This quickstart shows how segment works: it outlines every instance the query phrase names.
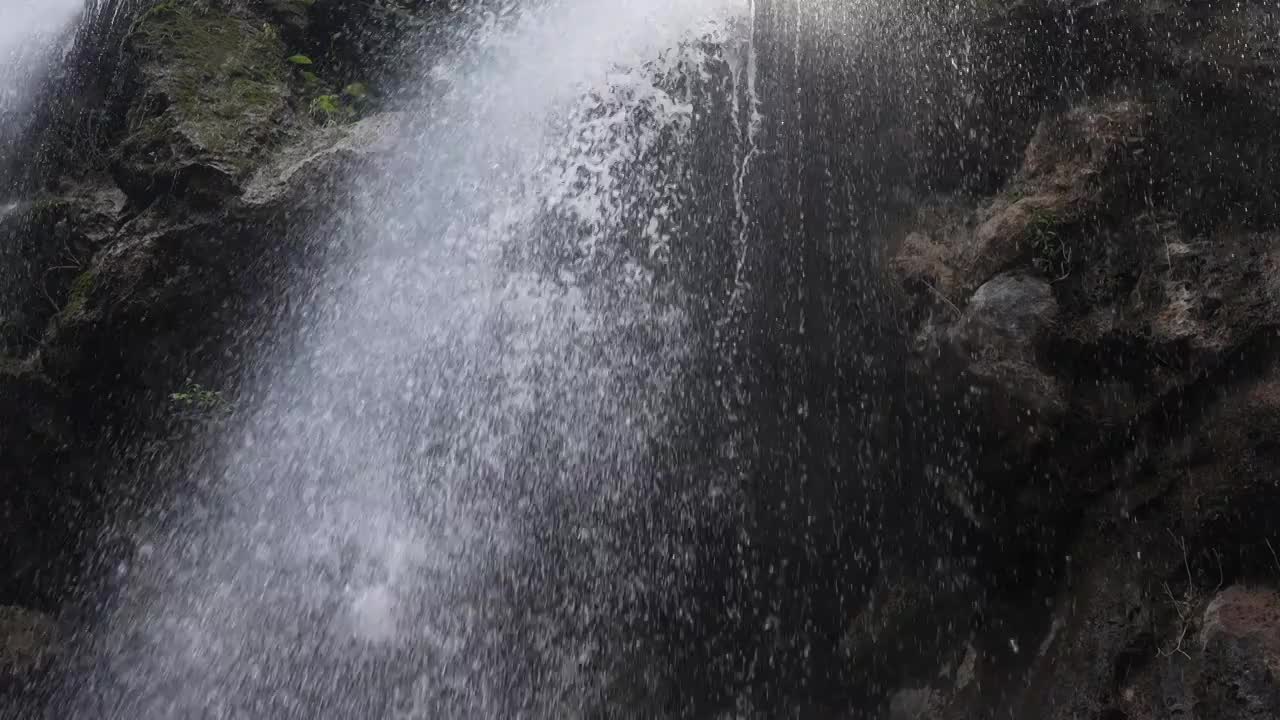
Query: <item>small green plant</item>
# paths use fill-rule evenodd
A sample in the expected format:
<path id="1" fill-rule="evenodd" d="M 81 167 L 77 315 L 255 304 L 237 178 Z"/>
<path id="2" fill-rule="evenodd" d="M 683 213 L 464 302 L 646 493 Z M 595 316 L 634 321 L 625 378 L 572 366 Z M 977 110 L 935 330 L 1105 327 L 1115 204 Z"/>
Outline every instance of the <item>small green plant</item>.
<path id="1" fill-rule="evenodd" d="M 1073 265 L 1073 249 L 1061 236 L 1058 222 L 1048 213 L 1038 212 L 1033 217 L 1027 228 L 1027 235 L 1033 254 L 1032 264 L 1039 271 L 1052 278 L 1054 282 L 1066 279 L 1071 273 Z"/>
<path id="2" fill-rule="evenodd" d="M 310 104 L 310 111 L 313 117 L 325 124 L 355 122 L 360 116 L 364 96 L 350 93 L 351 85 L 341 94 L 322 94 L 315 97 Z"/>
<path id="3" fill-rule="evenodd" d="M 310 107 L 312 114 L 322 121 L 329 122 L 335 122 L 340 120 L 343 108 L 339 96 L 330 94 L 316 96 L 312 102 Z"/>
<path id="4" fill-rule="evenodd" d="M 343 90 L 343 95 L 354 100 L 364 100 L 368 95 L 368 88 L 364 83 L 358 82 L 354 82 L 347 85 Z"/>
<path id="5" fill-rule="evenodd" d="M 226 403 L 220 392 L 206 388 L 198 384 L 188 380 L 182 390 L 171 394 L 170 399 L 174 405 L 183 410 L 205 412 L 216 410 L 225 407 Z"/>
<path id="6" fill-rule="evenodd" d="M 60 313 L 63 319 L 73 319 L 85 311 L 97 280 L 96 272 L 91 269 L 82 272 L 76 276 L 69 287 L 67 297 Z"/>
<path id="7" fill-rule="evenodd" d="M 314 64 L 312 59 L 308 56 L 303 54 L 296 54 L 286 59 L 289 63 L 300 66 L 310 66 Z"/>

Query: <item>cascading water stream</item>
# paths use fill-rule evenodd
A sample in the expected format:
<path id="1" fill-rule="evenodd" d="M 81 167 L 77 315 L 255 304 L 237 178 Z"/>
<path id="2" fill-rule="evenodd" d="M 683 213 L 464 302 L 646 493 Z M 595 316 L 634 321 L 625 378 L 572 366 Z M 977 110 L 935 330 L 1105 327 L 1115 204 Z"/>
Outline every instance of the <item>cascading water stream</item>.
<path id="1" fill-rule="evenodd" d="M 396 156 L 352 180 L 350 198 L 316 242 L 335 260 L 307 297 L 298 327 L 280 329 L 291 338 L 261 349 L 260 366 L 236 396 L 229 436 L 211 441 L 215 456 L 190 482 L 199 491 L 140 523 L 136 558 L 120 571 L 119 596 L 96 630 L 87 678 L 58 701 L 69 716 L 116 718 L 223 717 L 562 717 L 589 714 L 630 681 L 610 626 L 628 612 L 646 612 L 654 595 L 670 595 L 695 569 L 662 531 L 623 532 L 642 517 L 651 478 L 660 472 L 652 451 L 679 414 L 681 380 L 696 353 L 686 292 L 672 260 L 701 238 L 682 236 L 703 211 L 686 183 L 696 106 L 718 47 L 743 27 L 744 4 L 730 0 L 648 0 L 636 3 L 563 0 L 516 12 L 504 3 L 467 29 L 470 40 L 424 74 L 423 105 L 401 117 Z M 728 82 L 748 95 L 745 116 L 755 118 L 754 79 Z"/>
<path id="2" fill-rule="evenodd" d="M 0 26 L 0 96 L 0 131 L 8 135 L 13 129 L 10 123 L 33 103 L 36 87 L 43 76 L 56 61 L 58 46 L 84 7 L 83 0 L 16 0 L 5 5 Z"/>
<path id="3" fill-rule="evenodd" d="M 85 0 L 13 0 L 0 9 L 0 169 L 6 164 L 10 144 L 17 141 L 30 122 L 30 114 L 36 106 L 43 82 L 57 68 L 70 37 L 70 30 L 85 8 Z M 7 183 L 0 181 L 0 202 L 8 190 Z M 4 205 L 0 204 L 0 212 L 4 211 Z"/>

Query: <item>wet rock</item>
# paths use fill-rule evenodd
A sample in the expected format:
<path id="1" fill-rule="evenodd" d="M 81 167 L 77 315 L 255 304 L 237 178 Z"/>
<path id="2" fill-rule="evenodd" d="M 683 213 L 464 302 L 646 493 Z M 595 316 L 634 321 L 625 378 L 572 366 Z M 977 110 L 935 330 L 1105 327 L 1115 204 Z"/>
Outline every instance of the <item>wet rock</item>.
<path id="1" fill-rule="evenodd" d="M 1203 88 L 1218 87 L 1251 94 L 1257 101 L 1274 106 L 1280 99 L 1280 87 L 1276 84 L 1280 71 L 1280 10 L 1273 3 L 1257 0 L 1221 5 L 1192 5 L 1174 0 L 1160 0 L 1141 4 L 1111 3 L 1100 10 L 1100 19 L 1107 22 L 1130 22 L 1136 30 L 1132 36 L 1146 59 L 1180 76 L 1186 84 Z"/>
<path id="2" fill-rule="evenodd" d="M 1022 167 L 1007 188 L 984 207 L 965 213 L 962 207 L 946 207 L 920 214 L 920 223 L 901 242 L 894 266 L 907 284 L 923 284 L 956 305 L 977 287 L 998 274 L 1021 268 L 1055 281 L 1064 280 L 1084 264 L 1091 249 L 1085 227 L 1131 192 L 1134 174 L 1141 165 L 1141 150 L 1150 120 L 1150 111 L 1139 101 L 1124 99 L 1081 105 L 1064 114 L 1043 119 L 1025 152 Z"/>
<path id="3" fill-rule="evenodd" d="M 0 605 L 0 717 L 14 719 L 40 717 L 40 697 L 47 692 L 46 679 L 61 650 L 57 629 L 52 618 L 42 613 L 17 606 Z"/>
<path id="4" fill-rule="evenodd" d="M 310 22 L 310 10 L 315 4 L 315 0 L 260 0 L 264 14 L 271 18 L 282 30 L 288 38 L 296 42 L 305 36 Z"/>
<path id="5" fill-rule="evenodd" d="M 78 576 L 90 555 L 110 555 L 96 541 L 109 513 L 135 498 L 156 498 L 171 476 L 139 469 L 160 446 L 177 453 L 172 395 L 190 381 L 220 388 L 218 373 L 232 373 L 243 348 L 279 306 L 284 273 L 308 274 L 304 232 L 313 218 L 330 216 L 339 177 L 385 149 L 398 124 L 393 116 L 376 116 L 351 125 L 321 127 L 304 115 L 311 96 L 289 55 L 331 41 L 308 0 L 185 2 L 142 3 L 121 11 L 121 25 L 75 57 L 112 56 L 102 74 L 83 73 L 102 86 L 83 93 L 103 116 L 100 123 L 75 128 L 75 143 L 90 143 L 111 165 L 79 164 L 83 148 L 60 135 L 49 135 L 51 166 L 28 196 L 0 205 L 0 506 L 0 604 L 51 607 L 75 597 Z M 360 19 L 354 6 L 343 14 L 355 25 Z M 0 717 L 7 714 L 0 688 Z"/>
<path id="6" fill-rule="evenodd" d="M 1211 600 L 1204 612 L 1199 637 L 1202 669 L 1196 688 L 1198 714 L 1207 720 L 1257 720 L 1280 717 L 1280 594 L 1268 590 L 1234 587 L 1223 591 Z"/>
<path id="7" fill-rule="evenodd" d="M 1205 397 L 1188 397 L 1188 404 L 1200 406 L 1198 421 L 1160 458 L 1158 468 L 1171 485 L 1170 507 L 1182 526 L 1211 545 L 1254 547 L 1264 567 L 1272 567 L 1272 561 L 1261 538 L 1273 537 L 1275 513 L 1280 512 L 1280 483 L 1272 469 L 1280 459 L 1280 445 L 1273 439 L 1280 436 L 1280 368 L 1273 363 L 1256 370 L 1244 364 L 1233 369 L 1233 374 L 1244 377 L 1229 383 L 1223 373 L 1213 376 L 1213 383 L 1222 383 L 1225 387 L 1208 386 Z M 1262 355 L 1268 351 L 1256 348 L 1249 354 Z"/>
<path id="8" fill-rule="evenodd" d="M 1056 322 L 1044 339 L 1040 360 L 1030 361 L 1048 376 L 1067 376 L 1072 406 L 1106 426 L 1125 428 L 1154 407 L 1158 399 L 1188 386 L 1227 360 L 1237 349 L 1274 328 L 1280 294 L 1272 281 L 1276 238 L 1275 230 L 1243 228 L 1237 223 L 1201 229 L 1182 222 L 1180 202 L 1164 210 L 1153 195 L 1141 196 L 1139 177 L 1176 155 L 1168 119 L 1181 113 L 1171 106 L 1123 100 L 1093 101 L 1043 123 L 1028 148 L 1022 170 L 1001 195 L 966 218 L 959 207 L 920 214 L 921 224 L 903 240 L 895 265 L 903 286 L 937 315 L 962 306 L 970 291 L 1005 271 L 1047 279 L 1061 308 Z M 1219 168 L 1211 164 L 1170 170 L 1174 187 L 1192 187 L 1200 173 L 1203 187 L 1213 187 Z M 1040 381 L 1020 363 L 1002 370 L 1011 378 L 1033 387 Z M 1089 374 L 1072 383 L 1071 376 L 1087 365 Z"/>
<path id="9" fill-rule="evenodd" d="M 54 470 L 74 437 L 67 412 L 65 388 L 59 387 L 41 372 L 32 360 L 18 360 L 0 356 L 0 545 L 4 550 L 0 557 L 0 604 L 44 601 L 48 597 L 35 589 L 55 575 L 49 567 L 50 557 L 58 553 L 63 519 L 75 519 L 80 508 L 77 496 Z"/>
<path id="10" fill-rule="evenodd" d="M 907 684 L 924 686 L 935 679 L 937 667 L 960 648 L 969 631 L 968 616 L 979 603 L 982 589 L 969 574 L 959 567 L 941 567 L 926 571 L 908 568 L 884 573 L 877 582 L 868 601 L 848 625 L 841 647 L 849 667 L 855 668 L 860 681 L 872 686 L 897 687 Z M 907 707 L 914 707 L 909 700 L 933 699 L 926 690 L 908 690 L 903 699 Z M 957 618 L 947 623 L 934 623 L 931 619 L 940 617 Z"/>
<path id="11" fill-rule="evenodd" d="M 1180 607 L 1177 619 L 1164 633 L 1156 659 L 1136 672 L 1127 673 L 1116 696 L 1115 710 L 1137 720 L 1154 720 L 1166 718 L 1196 718 L 1200 720 L 1256 720 L 1280 716 L 1280 595 L 1269 589 L 1234 585 L 1211 596 L 1206 603 L 1193 594 L 1182 600 L 1170 594 L 1165 601 Z"/>
<path id="12" fill-rule="evenodd" d="M 33 362 L 0 356 L 0 434 L 4 447 L 1 457 L 14 458 L 33 455 L 40 447 L 59 441 L 63 436 L 64 421 L 55 410 L 58 390 L 48 379 L 39 373 Z"/>
<path id="13" fill-rule="evenodd" d="M 966 380 L 982 390 L 984 411 L 988 425 L 1013 441 L 1004 450 L 1021 456 L 1051 435 L 1051 427 L 1064 411 L 1065 401 L 1057 380 L 1039 364 L 1038 351 L 1056 325 L 1059 309 L 1049 283 L 1042 278 L 1021 274 L 1006 274 L 994 278 L 975 292 L 963 316 L 946 331 L 946 344 L 963 364 Z"/>
<path id="14" fill-rule="evenodd" d="M 6 269 L 5 285 L 0 290 L 0 353 L 19 355 L 29 352 L 38 341 L 45 325 L 66 297 L 73 278 L 88 265 L 95 251 L 111 236 L 125 203 L 125 195 L 108 182 L 84 181 L 75 183 L 14 206 L 10 212 L 0 216 L 0 261 Z"/>
<path id="15" fill-rule="evenodd" d="M 330 197 L 339 182 L 362 163 L 386 153 L 393 147 L 401 119 L 396 114 L 386 113 L 370 117 L 348 126 L 320 128 L 280 151 L 271 161 L 258 170 L 247 185 L 242 201 L 253 210 L 266 210 L 284 208 L 298 209 L 322 204 Z"/>
<path id="16" fill-rule="evenodd" d="M 0 606 L 0 690 L 11 690 L 16 686 L 24 685 L 34 681 L 41 672 L 48 668 L 58 651 L 56 626 L 51 618 L 39 612 L 11 606 Z"/>
<path id="17" fill-rule="evenodd" d="M 143 14 L 131 29 L 126 46 L 133 61 L 133 81 L 138 87 L 128 114 L 129 133 L 117 151 L 114 175 L 135 203 L 145 204 L 158 194 L 190 195 L 211 199 L 233 194 L 257 163 L 263 152 L 277 144 L 289 122 L 287 53 L 278 29 L 256 18 L 211 4 L 162 2 Z"/>
<path id="18" fill-rule="evenodd" d="M 929 720 L 935 712 L 938 700 L 934 691 L 927 688 L 899 690 L 890 699 L 888 715 L 888 720 Z"/>
<path id="19" fill-rule="evenodd" d="M 1274 181 L 1280 150 L 1274 123 L 1280 63 L 1280 7 L 1264 2 L 1194 4 L 1157 0 L 1151 2 L 983 3 L 978 21 L 994 35 L 1029 22 L 1072 47 L 1057 98 L 1048 101 L 1015 173 L 988 194 L 929 194 L 898 234 L 894 271 L 905 294 L 923 382 L 979 388 L 979 397 L 962 405 L 982 434 L 969 495 L 1005 549 L 1030 528 L 1059 524 L 1077 535 L 1070 548 L 1037 540 L 1045 574 L 1066 559 L 1061 593 L 1044 608 L 1013 611 L 1028 620 L 1041 612 L 1040 629 L 1018 643 L 1042 646 L 1035 661 L 990 662 L 998 636 L 980 652 L 975 684 L 990 695 L 958 693 L 941 717 L 1195 718 L 1277 717 L 1270 695 L 1276 676 L 1261 674 L 1264 640 L 1198 634 L 1216 622 L 1199 617 L 1219 586 L 1238 576 L 1271 577 L 1280 569 L 1265 544 L 1280 508 L 1280 486 L 1274 478 L 1280 417 L 1276 356 L 1280 204 Z"/>
<path id="20" fill-rule="evenodd" d="M 977 226 L 968 242 L 956 249 L 953 269 L 967 287 L 1015 267 L 1028 265 L 1052 281 L 1065 280 L 1086 258 L 1082 225 L 1091 221 L 1131 190 L 1131 179 L 1150 115 L 1142 104 L 1130 99 L 1080 106 L 1063 115 L 1042 121 L 1027 149 L 1021 170 L 1009 189 L 978 215 Z"/>
<path id="21" fill-rule="evenodd" d="M 112 241 L 71 277 L 64 301 L 48 326 L 39 352 L 41 368 L 51 377 L 87 384 L 110 381 L 93 370 L 130 366 L 130 375 L 147 388 L 169 388 L 172 372 L 186 372 L 185 368 L 170 366 L 190 353 L 179 348 L 213 348 L 222 342 L 220 336 L 244 321 L 250 288 L 292 249 L 286 241 L 290 228 L 328 214 L 343 177 L 363 163 L 386 151 L 398 127 L 395 115 L 378 115 L 347 126 L 318 127 L 298 134 L 293 142 L 256 158 L 243 182 L 243 194 L 227 194 L 219 210 L 201 210 L 172 199 L 156 203 L 118 228 Z"/>
<path id="22" fill-rule="evenodd" d="M 431 48 L 442 49 L 445 43 L 432 39 L 431 34 L 445 31 L 446 23 L 441 22 L 443 16 L 458 12 L 469 12 L 467 5 L 455 3 L 448 4 L 421 0 L 316 0 L 310 12 L 312 34 L 344 82 L 358 81 L 397 88 L 406 77 L 420 77 L 418 70 L 423 59 L 412 52 Z"/>
<path id="23" fill-rule="evenodd" d="M 953 342 L 963 346 L 973 355 L 986 355 L 1033 360 L 1036 346 L 1052 328 L 1058 314 L 1058 305 L 1049 282 L 1037 277 L 1012 273 L 996 277 L 981 286 L 974 294 L 963 317 L 950 331 Z"/>

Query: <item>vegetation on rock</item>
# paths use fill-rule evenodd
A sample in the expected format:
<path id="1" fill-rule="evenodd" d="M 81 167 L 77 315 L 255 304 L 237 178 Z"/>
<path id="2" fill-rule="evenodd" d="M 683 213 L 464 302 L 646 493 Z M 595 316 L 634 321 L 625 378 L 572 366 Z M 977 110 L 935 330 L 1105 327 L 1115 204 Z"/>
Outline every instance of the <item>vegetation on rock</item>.
<path id="1" fill-rule="evenodd" d="M 135 60 L 142 94 L 128 114 L 129 135 L 119 151 L 119 166 L 124 169 L 124 184 L 136 192 L 151 192 L 196 181 L 198 175 L 213 173 L 232 183 L 246 175 L 261 154 L 280 141 L 282 123 L 286 118 L 289 93 L 285 46 L 274 26 L 211 4 L 169 1 L 154 6 L 137 20 L 127 41 Z"/>

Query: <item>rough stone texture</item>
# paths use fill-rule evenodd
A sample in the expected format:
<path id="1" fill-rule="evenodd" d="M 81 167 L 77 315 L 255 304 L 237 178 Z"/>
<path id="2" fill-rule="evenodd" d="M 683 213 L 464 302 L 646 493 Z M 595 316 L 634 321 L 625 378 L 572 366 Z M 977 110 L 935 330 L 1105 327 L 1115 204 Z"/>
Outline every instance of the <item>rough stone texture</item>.
<path id="1" fill-rule="evenodd" d="M 351 125 L 334 128 L 323 128 L 282 150 L 256 172 L 246 187 L 242 200 L 248 207 L 258 210 L 305 207 L 316 204 L 315 197 L 327 197 L 334 189 L 332 184 L 362 162 L 390 151 L 399 129 L 400 118 L 393 114 L 377 114 Z"/>
<path id="2" fill-rule="evenodd" d="M 114 170 L 119 183 L 135 201 L 163 193 L 204 195 L 213 198 L 231 194 L 260 156 L 278 141 L 282 122 L 287 118 L 288 96 L 286 50 L 276 27 L 213 5 L 163 2 L 146 11 L 135 23 L 126 43 L 134 62 L 135 81 L 141 88 L 128 115 L 128 135 L 119 148 Z"/>
<path id="3" fill-rule="evenodd" d="M 1219 590 L 1227 584 L 1280 577 L 1274 521 L 1280 514 L 1280 485 L 1274 475 L 1280 419 L 1276 338 L 1280 320 L 1280 209 L 1274 189 L 1280 173 L 1280 131 L 1276 131 L 1280 9 L 1272 3 L 1115 2 L 1024 2 L 993 5 L 981 21 L 989 33 L 1032 22 L 1083 64 L 1062 66 L 1063 83 L 1045 82 L 1036 129 L 1026 137 L 1020 163 L 987 193 L 927 195 L 887 242 L 897 250 L 892 269 L 904 293 L 922 372 L 932 384 L 983 389 L 969 404 L 989 433 L 978 442 L 971 496 L 1006 523 L 994 525 L 1000 546 L 1023 537 L 1039 558 L 1043 613 L 1010 604 L 1011 590 L 986 593 L 985 615 L 1015 621 L 977 630 L 966 642 L 977 649 L 973 683 L 964 688 L 940 679 L 932 688 L 947 699 L 935 718 L 1024 717 L 1095 719 L 1276 717 L 1276 676 L 1267 664 L 1269 591 Z M 1022 650 L 1014 660 L 1002 647 L 1013 639 Z"/>
<path id="4" fill-rule="evenodd" d="M 0 717 L 17 719 L 37 716 L 39 704 L 38 699 L 45 690 L 44 681 L 52 665 L 63 651 L 62 641 L 56 624 L 48 615 L 20 607 L 0 605 Z"/>
<path id="5" fill-rule="evenodd" d="M 95 252 L 112 233 L 125 204 L 124 194 L 108 183 L 78 181 L 42 194 L 33 200 L 16 204 L 7 212 L 0 213 L 0 260 L 5 266 L 5 285 L 0 291 L 0 354 L 21 355 L 37 344 L 47 321 L 65 301 L 74 278 L 83 271 Z"/>
<path id="6" fill-rule="evenodd" d="M 1280 717 L 1280 593 L 1235 587 L 1224 591 L 1211 600 L 1204 612 L 1199 638 L 1202 667 L 1199 680 L 1195 685 L 1198 711 L 1203 717 L 1246 720 Z"/>
<path id="7" fill-rule="evenodd" d="M 1078 228 L 1133 192 L 1131 177 L 1150 113 L 1135 100 L 1104 100 L 1095 105 L 1085 105 L 1042 121 L 1025 152 L 1022 166 L 1005 191 L 994 197 L 987 205 L 963 218 L 959 228 L 953 223 L 922 227 L 908 237 L 896 261 L 906 278 L 923 280 L 951 300 L 959 299 L 996 274 L 1025 264 L 1054 281 L 1066 280 L 1081 262 L 1087 249 Z"/>
<path id="8" fill-rule="evenodd" d="M 48 169 L 42 187 L 0 210 L 0 259 L 6 264 L 0 323 L 0 547 L 0 602 L 51 608 L 66 599 L 105 515 L 130 498 L 146 496 L 166 481 L 161 474 L 140 468 L 151 452 L 189 424 L 169 397 L 191 382 L 215 386 L 227 376 L 225 360 L 274 320 L 261 312 L 261 296 L 279 291 L 284 273 L 305 271 L 310 252 L 300 231 L 330 215 L 341 176 L 384 151 L 396 125 L 393 116 L 374 116 L 350 125 L 309 112 L 313 95 L 335 92 L 336 73 L 319 61 L 310 76 L 288 61 L 289 53 L 322 45 L 329 31 L 308 21 L 317 11 L 310 2 L 243 3 L 213 1 L 135 4 L 136 18 L 121 18 L 118 44 L 89 49 L 118 55 L 107 64 L 120 69 L 117 88 L 100 122 L 86 133 L 97 141 L 89 171 L 72 163 Z M 41 143 L 66 143 L 57 125 Z M 346 8 L 345 21 L 359 23 L 361 7 Z M 54 160 L 69 152 L 60 146 L 47 152 Z M 97 170 L 97 157 L 111 159 Z"/>
<path id="9" fill-rule="evenodd" d="M 859 668 L 862 682 L 888 687 L 912 682 L 927 683 L 936 676 L 938 660 L 954 652 L 957 642 L 969 638 L 969 613 L 980 604 L 981 587 L 960 568 L 937 568 L 928 573 L 886 573 L 878 586 L 872 589 L 868 603 L 851 621 L 842 643 L 844 659 L 852 666 Z M 910 707 L 909 699 L 923 700 L 928 688 L 908 688 L 900 703 Z M 932 620 L 940 617 L 957 618 L 953 621 L 935 625 Z"/>
<path id="10" fill-rule="evenodd" d="M 57 651 L 57 629 L 52 619 L 44 614 L 12 606 L 0 606 L 0 688 L 28 683 L 49 666 Z"/>
<path id="11" fill-rule="evenodd" d="M 994 415 L 989 418 L 993 426 L 1034 439 L 1036 432 L 1033 426 L 1050 422 L 1062 413 L 1064 401 L 1056 380 L 1038 366 L 1039 348 L 1052 329 L 1058 314 L 1058 305 L 1048 282 L 1041 278 L 1027 275 L 1008 274 L 995 277 L 983 285 L 974 293 L 964 314 L 946 333 L 946 341 L 967 363 L 967 371 L 973 379 L 995 392 Z"/>

